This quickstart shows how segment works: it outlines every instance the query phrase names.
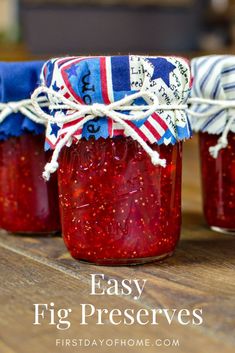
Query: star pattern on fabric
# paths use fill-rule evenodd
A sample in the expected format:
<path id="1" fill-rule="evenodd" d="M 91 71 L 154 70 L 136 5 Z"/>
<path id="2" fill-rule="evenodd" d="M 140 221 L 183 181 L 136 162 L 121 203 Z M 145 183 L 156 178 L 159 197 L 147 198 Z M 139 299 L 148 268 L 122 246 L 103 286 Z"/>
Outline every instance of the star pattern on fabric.
<path id="1" fill-rule="evenodd" d="M 56 138 L 60 129 L 60 127 L 55 123 L 53 123 L 50 125 L 51 129 L 50 135 L 54 135 Z"/>
<path id="2" fill-rule="evenodd" d="M 55 81 L 52 86 L 53 90 L 57 92 L 61 89 L 59 88 L 61 87 L 57 86 L 56 81 Z"/>
<path id="3" fill-rule="evenodd" d="M 148 61 L 154 66 L 154 70 L 153 74 L 151 78 L 151 81 L 158 79 L 162 79 L 167 86 L 169 87 L 170 85 L 170 74 L 176 67 L 176 66 L 169 62 L 167 59 L 163 58 L 149 58 Z"/>
<path id="4" fill-rule="evenodd" d="M 77 76 L 77 72 L 76 67 L 75 65 L 71 65 L 71 67 L 65 70 L 68 75 L 68 78 L 71 78 L 73 76 Z"/>
<path id="5" fill-rule="evenodd" d="M 169 145 L 171 142 L 171 137 L 167 138 L 164 138 L 164 143 L 165 145 Z"/>

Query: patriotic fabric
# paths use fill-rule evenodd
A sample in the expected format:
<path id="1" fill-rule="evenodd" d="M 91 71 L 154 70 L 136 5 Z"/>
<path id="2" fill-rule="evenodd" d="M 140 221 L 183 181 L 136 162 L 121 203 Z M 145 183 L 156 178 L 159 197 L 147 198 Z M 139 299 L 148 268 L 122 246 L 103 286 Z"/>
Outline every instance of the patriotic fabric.
<path id="1" fill-rule="evenodd" d="M 58 92 L 71 101 L 89 105 L 99 103 L 108 105 L 136 92 L 143 90 L 152 92 L 156 97 L 160 105 L 184 104 L 188 99 L 191 83 L 190 71 L 188 63 L 184 58 L 172 57 L 115 56 L 110 57 L 70 57 L 50 60 L 44 66 L 42 73 L 42 84 L 51 89 Z M 147 118 L 137 121 L 129 121 L 128 124 L 140 135 L 142 139 L 151 143 L 166 144 L 173 144 L 180 140 L 186 139 L 191 136 L 191 132 L 188 118 L 185 110 L 159 110 Z M 98 117 L 88 122 L 72 136 L 76 140 L 83 138 L 88 139 L 93 136 L 95 139 L 127 135 L 122 126 L 107 117 Z M 54 149 L 60 138 L 64 136 L 71 125 L 77 123 L 73 121 L 65 124 L 49 123 L 46 135 L 46 148 Z M 71 114 L 65 110 L 52 110 L 51 115 L 55 117 Z M 138 105 L 146 105 L 150 103 L 142 98 L 138 98 L 131 104 Z M 56 103 L 50 93 L 48 97 L 51 103 Z"/>
<path id="2" fill-rule="evenodd" d="M 193 85 L 191 95 L 192 98 L 200 98 L 231 102 L 235 102 L 235 56 L 229 55 L 214 55 L 212 56 L 206 56 L 193 59 L 191 64 L 193 80 Z M 216 106 L 211 104 L 197 103 L 193 103 L 190 108 L 193 112 L 202 113 L 202 117 L 195 117 L 190 115 L 190 120 L 194 131 L 199 132 L 197 131 L 207 132 L 213 134 L 220 134 L 223 132 L 226 125 L 231 117 L 234 117 L 235 112 L 235 108 L 224 108 L 220 105 Z M 230 127 L 231 132 L 235 132 L 235 120 Z M 208 114 L 204 116 L 203 114 Z"/>
<path id="3" fill-rule="evenodd" d="M 3 103 L 16 102 L 30 98 L 31 94 L 40 82 L 40 73 L 43 66 L 44 62 L 26 62 L 10 63 L 0 62 L 0 105 Z M 0 140 L 5 140 L 12 136 L 19 136 L 28 131 L 37 134 L 44 132 L 45 128 L 43 125 L 36 123 L 29 119 L 19 112 L 11 112 L 0 124 Z M 1 118 L 1 109 L 0 111 L 0 120 Z"/>

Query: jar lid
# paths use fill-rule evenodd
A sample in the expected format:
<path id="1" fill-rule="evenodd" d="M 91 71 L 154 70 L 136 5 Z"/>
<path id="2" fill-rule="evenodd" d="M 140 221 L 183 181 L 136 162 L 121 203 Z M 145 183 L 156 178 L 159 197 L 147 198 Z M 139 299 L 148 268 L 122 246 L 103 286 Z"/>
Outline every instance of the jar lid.
<path id="1" fill-rule="evenodd" d="M 191 105 L 189 114 L 192 127 L 195 132 L 201 131 L 210 133 L 211 134 L 222 134 L 227 127 L 229 121 L 229 131 L 235 132 L 235 60 L 235 56 L 229 55 L 213 55 L 211 56 L 205 56 L 193 59 L 191 65 L 192 70 L 193 82 L 190 101 Z"/>
<path id="2" fill-rule="evenodd" d="M 186 111 L 187 107 L 186 103 L 188 98 L 191 86 L 191 79 L 189 65 L 185 59 L 174 57 L 115 56 L 109 57 L 75 57 L 56 59 L 52 59 L 45 64 L 42 71 L 42 86 L 35 90 L 31 97 L 34 109 L 41 118 L 48 122 L 46 136 L 46 148 L 54 149 L 51 162 L 46 165 L 43 176 L 48 181 L 51 173 L 57 171 L 59 154 L 64 145 L 68 146 L 82 138 L 88 139 L 92 137 L 96 139 L 120 136 L 129 136 L 138 142 L 149 156 L 153 164 L 165 167 L 167 161 L 161 158 L 158 151 L 150 147 L 153 143 L 169 145 L 190 137 L 191 131 Z M 39 103 L 42 94 L 48 98 L 50 114 L 46 112 Z"/>
<path id="3" fill-rule="evenodd" d="M 46 129 L 43 125 L 36 123 L 31 119 L 35 116 L 36 121 L 39 121 L 33 112 L 33 108 L 30 102 L 30 96 L 31 94 L 37 86 L 40 80 L 40 73 L 43 66 L 44 62 L 18 62 L 14 63 L 0 62 L 0 140 L 5 140 L 12 136 L 21 136 L 26 130 L 37 134 L 41 133 Z"/>
<path id="4" fill-rule="evenodd" d="M 94 139 L 111 137 L 122 135 L 136 137 L 131 133 L 133 129 L 145 142 L 169 145 L 190 137 L 191 133 L 185 105 L 189 95 L 191 83 L 189 64 L 186 59 L 175 57 L 155 57 L 131 56 L 91 57 L 70 57 L 50 60 L 44 66 L 42 73 L 42 85 L 50 90 L 46 92 L 51 104 L 51 113 L 54 117 L 54 121 L 49 122 L 47 132 L 47 147 L 54 149 L 58 142 L 77 121 L 75 112 L 79 112 L 79 106 L 89 106 L 87 113 L 94 116 L 88 122 L 84 122 L 83 126 L 72 134 L 75 141 L 83 137 L 87 139 L 94 137 Z M 67 123 L 66 118 L 61 120 L 63 116 L 69 118 Z M 113 115 L 121 117 L 116 120 Z M 70 118 L 74 113 L 74 119 Z"/>

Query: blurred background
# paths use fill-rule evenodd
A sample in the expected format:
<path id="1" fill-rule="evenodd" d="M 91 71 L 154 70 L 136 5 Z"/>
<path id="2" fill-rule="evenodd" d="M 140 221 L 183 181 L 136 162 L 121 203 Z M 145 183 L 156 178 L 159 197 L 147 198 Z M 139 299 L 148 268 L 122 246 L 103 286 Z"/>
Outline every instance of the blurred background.
<path id="1" fill-rule="evenodd" d="M 139 54 L 143 53 L 150 54 L 174 54 L 190 56 L 197 54 L 235 52 L 235 0 L 56 0 L 0 0 L 0 60 L 17 60 L 33 58 L 45 58 L 49 56 L 78 54 L 121 54 L 134 53 Z"/>

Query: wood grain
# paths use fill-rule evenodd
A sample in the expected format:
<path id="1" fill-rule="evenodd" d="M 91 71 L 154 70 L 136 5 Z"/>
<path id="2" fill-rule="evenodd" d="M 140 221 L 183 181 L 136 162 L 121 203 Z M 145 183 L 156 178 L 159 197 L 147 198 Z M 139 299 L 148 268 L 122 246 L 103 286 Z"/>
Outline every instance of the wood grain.
<path id="1" fill-rule="evenodd" d="M 1 231 L 0 236 L 0 246 L 1 250 L 0 265 L 1 282 L 0 287 L 1 310 L 0 315 L 0 353 L 31 353 L 33 348 L 33 353 L 52 353 L 71 351 L 97 352 L 97 348 L 63 348 L 55 346 L 55 339 L 59 337 L 72 338 L 122 338 L 122 337 L 159 339 L 176 338 L 180 340 L 180 347 L 160 347 L 159 352 L 179 352 L 184 353 L 213 352 L 234 353 L 235 345 L 235 283 L 234 279 L 235 261 L 235 237 L 213 233 L 205 225 L 201 211 L 200 176 L 196 138 L 184 145 L 183 218 L 182 237 L 175 255 L 165 261 L 142 266 L 114 268 L 110 267 L 98 267 L 73 260 L 67 252 L 61 237 L 28 237 L 11 235 Z M 170 327 L 161 316 L 160 326 L 155 327 L 150 325 L 129 327 L 122 325 L 115 327 L 109 324 L 100 327 L 92 323 L 86 328 L 79 325 L 80 303 L 92 303 L 99 308 L 118 308 L 122 310 L 129 307 L 137 310 L 141 308 L 167 308 L 186 309 L 203 308 L 204 323 L 200 326 L 181 326 L 176 319 Z M 136 278 L 149 280 L 140 301 L 135 301 L 130 297 L 90 297 L 90 273 L 105 273 L 105 280 L 111 278 Z M 48 303 L 54 301 L 58 308 L 69 307 L 73 308 L 72 325 L 69 330 L 61 333 L 53 327 L 46 325 L 39 327 L 33 326 L 33 303 Z M 134 352 L 157 352 L 156 347 L 135 347 Z M 112 352 L 133 352 L 133 348 L 112 347 Z M 100 352 L 111 352 L 109 347 L 99 347 Z M 105 287 L 105 281 L 101 285 Z"/>

